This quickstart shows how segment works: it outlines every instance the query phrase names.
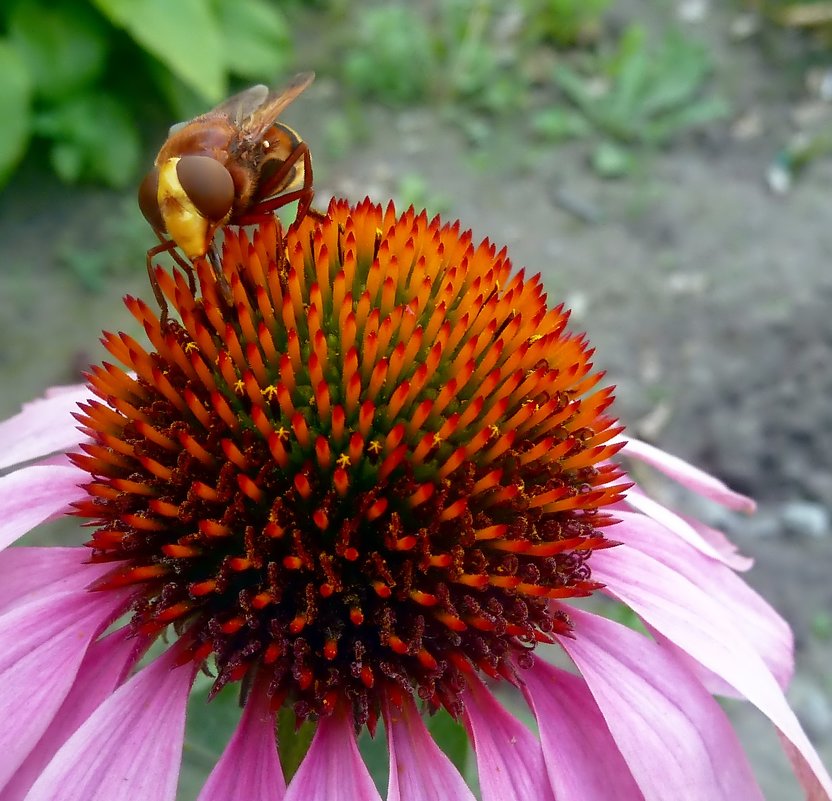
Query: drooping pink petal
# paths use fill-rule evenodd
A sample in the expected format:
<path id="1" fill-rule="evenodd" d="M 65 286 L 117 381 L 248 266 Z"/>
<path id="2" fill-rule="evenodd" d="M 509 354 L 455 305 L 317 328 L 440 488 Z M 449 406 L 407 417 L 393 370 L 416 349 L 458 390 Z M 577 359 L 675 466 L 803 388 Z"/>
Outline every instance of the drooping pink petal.
<path id="1" fill-rule="evenodd" d="M 321 719 L 307 754 L 287 789 L 285 801 L 382 801 L 359 753 L 351 721 L 346 715 L 336 713 Z"/>
<path id="2" fill-rule="evenodd" d="M 626 546 L 609 553 L 599 554 L 600 559 L 593 559 L 593 574 L 598 568 L 598 576 L 606 576 L 609 571 L 614 573 L 609 589 L 614 591 L 635 578 L 635 573 L 629 573 L 625 562 L 638 558 L 630 552 L 634 549 L 650 558 L 648 563 L 642 561 L 641 574 L 644 578 L 644 589 L 649 590 L 653 585 L 653 573 L 648 573 L 655 568 L 656 584 L 659 576 L 664 576 L 666 585 L 663 593 L 674 600 L 679 575 L 684 577 L 713 602 L 711 610 L 718 609 L 719 620 L 731 622 L 766 664 L 782 688 L 786 688 L 793 674 L 793 635 L 786 621 L 758 594 L 731 570 L 691 549 L 677 539 L 667 536 L 662 526 L 641 515 L 618 513 L 620 521 L 612 530 L 615 538 Z M 679 602 L 670 605 L 657 601 L 666 611 Z M 663 635 L 673 640 L 672 634 L 660 629 Z M 624 602 L 635 600 L 629 597 Z"/>
<path id="3" fill-rule="evenodd" d="M 721 552 L 715 547 L 681 516 L 646 495 L 637 486 L 626 491 L 624 503 L 664 526 L 668 533 L 676 536 L 709 557 L 727 564 L 732 557 Z M 617 508 L 616 517 L 620 513 Z"/>
<path id="4" fill-rule="evenodd" d="M 575 638 L 558 637 L 559 642 L 578 667 L 603 716 L 619 750 L 647 801 L 665 801 L 671 798 L 683 798 L 687 801 L 762 801 L 763 797 L 753 775 L 746 756 L 724 712 L 700 683 L 652 640 L 620 624 L 576 609 L 569 609 L 575 628 Z"/>
<path id="5" fill-rule="evenodd" d="M 832 796 L 829 789 L 829 784 L 814 772 L 801 752 L 779 729 L 778 734 L 785 753 L 791 762 L 797 777 L 806 794 L 806 801 L 829 801 Z"/>
<path id="6" fill-rule="evenodd" d="M 3 444 L 3 450 L 0 456 L 0 469 L 33 460 L 49 454 L 74 448 L 85 437 L 77 430 L 77 422 L 71 415 L 78 410 L 77 403 L 90 397 L 90 390 L 82 384 L 52 389 L 45 397 L 26 404 L 18 414 L 0 423 L 0 440 Z"/>
<path id="7" fill-rule="evenodd" d="M 618 749 L 598 708 L 582 679 L 548 665 L 542 658 L 537 658 L 533 667 L 522 672 L 523 690 L 538 722 L 546 769 L 557 801 L 643 801 L 643 797 Z"/>
<path id="8" fill-rule="evenodd" d="M 275 715 L 270 710 L 269 699 L 266 692 L 268 682 L 258 681 L 252 689 L 237 729 L 221 757 L 212 771 L 199 796 L 198 801 L 280 801 L 284 798 L 286 787 L 276 747 Z"/>
<path id="9" fill-rule="evenodd" d="M 832 781 L 786 700 L 781 688 L 757 650 L 742 633 L 744 622 L 735 626 L 731 614 L 691 582 L 647 556 L 621 545 L 622 554 L 616 563 L 605 557 L 593 563 L 593 574 L 608 585 L 608 589 L 624 600 L 650 625 L 761 710 L 795 747 L 788 752 L 806 789 L 817 784 L 832 798 Z"/>
<path id="10" fill-rule="evenodd" d="M 60 749 L 40 776 L 26 797 L 26 801 L 166 801 L 174 801 L 183 747 L 186 706 L 195 671 L 191 664 L 173 667 L 179 651 L 174 647 L 139 672 L 106 699 Z"/>
<path id="11" fill-rule="evenodd" d="M 692 518 L 681 516 L 686 522 L 722 556 L 721 561 L 734 571 L 745 572 L 751 569 L 754 563 L 754 559 L 742 554 L 737 546 L 722 532 Z"/>
<path id="12" fill-rule="evenodd" d="M 390 774 L 387 797 L 387 801 L 444 801 L 451 798 L 455 801 L 474 801 L 474 797 L 464 780 L 449 759 L 430 736 L 411 697 L 406 695 L 401 711 L 385 704 L 384 716 L 388 742 L 390 765 Z"/>
<path id="13" fill-rule="evenodd" d="M 42 597 L 15 608 L 0 616 L 0 752 L 0 788 L 4 785 L 40 740 L 70 691 L 89 644 L 120 610 L 126 599 L 126 593 L 95 594 L 84 591 L 70 591 Z"/>
<path id="14" fill-rule="evenodd" d="M 0 614 L 38 597 L 73 589 L 80 589 L 101 576 L 113 566 L 105 564 L 97 565 L 84 564 L 90 555 L 89 549 L 84 547 L 14 547 L 0 551 Z"/>
<path id="15" fill-rule="evenodd" d="M 543 758 L 541 743 L 531 731 L 502 707 L 487 688 L 476 677 L 468 677 L 469 689 L 464 693 L 465 709 L 465 721 L 473 744 L 478 766 L 480 789 L 483 801 L 554 801 Z"/>
<path id="16" fill-rule="evenodd" d="M 72 688 L 44 734 L 4 788 L 0 789 L 0 801 L 22 801 L 37 778 L 61 746 L 114 690 L 123 679 L 126 672 L 133 663 L 137 645 L 136 641 L 130 638 L 128 629 L 121 629 L 91 644 L 79 668 Z"/>
<path id="17" fill-rule="evenodd" d="M 6 547 L 41 523 L 68 509 L 71 502 L 86 496 L 78 485 L 90 479 L 88 474 L 72 466 L 37 465 L 20 469 L 0 478 L 0 549 Z"/>
<path id="18" fill-rule="evenodd" d="M 733 510 L 749 513 L 754 511 L 756 505 L 753 500 L 732 490 L 717 478 L 691 465 L 680 458 L 665 452 L 640 440 L 621 436 L 627 444 L 621 453 L 650 465 L 697 493 Z"/>

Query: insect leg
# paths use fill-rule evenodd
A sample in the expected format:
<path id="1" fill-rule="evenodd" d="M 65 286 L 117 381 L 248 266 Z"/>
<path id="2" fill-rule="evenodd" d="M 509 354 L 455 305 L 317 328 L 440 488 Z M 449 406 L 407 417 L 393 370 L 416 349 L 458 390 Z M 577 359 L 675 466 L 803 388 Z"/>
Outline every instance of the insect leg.
<path id="1" fill-rule="evenodd" d="M 208 257 L 218 286 L 224 302 L 230 308 L 234 308 L 234 302 L 231 288 L 224 274 L 220 256 L 216 245 L 213 243 L 208 252 Z"/>
<path id="2" fill-rule="evenodd" d="M 175 244 L 173 240 L 168 240 L 158 231 L 155 232 L 161 243 L 166 244 L 167 247 L 157 252 L 168 252 L 176 264 L 184 271 L 188 278 L 189 290 L 194 297 L 196 297 L 197 289 L 196 280 L 192 264 L 187 261 L 177 252 Z"/>
<path id="3" fill-rule="evenodd" d="M 164 327 L 167 322 L 168 316 L 168 306 L 166 300 L 156 277 L 152 261 L 154 257 L 164 252 L 172 252 L 175 247 L 175 243 L 171 240 L 164 240 L 160 235 L 161 242 L 160 244 L 148 250 L 146 254 L 146 266 L 149 279 L 155 298 L 161 310 L 160 321 L 161 326 Z"/>
<path id="4" fill-rule="evenodd" d="M 300 142 L 271 178 L 266 186 L 261 192 L 265 199 L 255 202 L 250 208 L 248 213 L 235 220 L 235 224 L 246 225 L 263 219 L 263 215 L 276 210 L 296 200 L 300 201 L 296 218 L 296 222 L 300 222 L 309 211 L 314 193 L 311 156 L 308 146 L 305 142 Z M 284 181 L 297 161 L 302 158 L 304 167 L 304 178 L 302 188 L 269 197 L 270 192 L 276 191 Z"/>

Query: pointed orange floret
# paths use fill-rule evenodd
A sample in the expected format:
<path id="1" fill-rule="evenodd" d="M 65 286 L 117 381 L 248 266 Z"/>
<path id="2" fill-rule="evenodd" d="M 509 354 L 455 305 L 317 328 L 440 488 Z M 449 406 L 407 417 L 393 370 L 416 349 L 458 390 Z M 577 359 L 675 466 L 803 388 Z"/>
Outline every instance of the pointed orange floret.
<path id="1" fill-rule="evenodd" d="M 95 590 L 130 586 L 134 630 L 151 638 L 170 626 L 189 637 L 187 658 L 217 661 L 217 688 L 254 670 L 269 671 L 275 699 L 290 701 L 302 717 L 350 707 L 359 723 L 375 720 L 391 685 L 412 687 L 430 705 L 458 709 L 466 673 L 505 678 L 530 646 L 569 632 L 569 622 L 550 602 L 593 593 L 590 554 L 615 544 L 603 534 L 616 520 L 607 510 L 627 488 L 612 460 L 620 447 L 610 388 L 602 387 L 586 337 L 570 333 L 564 308 L 549 308 L 540 278 L 515 269 L 506 251 L 425 213 L 337 200 L 287 229 L 270 218 L 252 233 L 225 226 L 221 253 L 194 261 L 193 272 L 154 270 L 171 312 L 164 325 L 148 304 L 132 297 L 125 301 L 148 341 L 124 334 L 104 334 L 103 344 L 118 363 L 91 368 L 89 380 L 97 399 L 82 406 L 77 417 L 87 441 L 72 459 L 92 476 L 74 514 L 90 519 L 92 560 L 114 563 Z"/>

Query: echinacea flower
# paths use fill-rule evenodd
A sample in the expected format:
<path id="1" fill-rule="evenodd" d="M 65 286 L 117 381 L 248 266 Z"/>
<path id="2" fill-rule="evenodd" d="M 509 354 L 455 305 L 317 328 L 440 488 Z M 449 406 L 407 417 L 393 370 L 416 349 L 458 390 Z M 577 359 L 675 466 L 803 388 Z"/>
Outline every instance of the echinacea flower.
<path id="1" fill-rule="evenodd" d="M 68 512 L 86 521 L 90 541 L 70 547 L 14 547 L 0 553 L 0 801 L 172 801 L 175 796 L 188 698 L 198 669 L 212 671 L 215 690 L 238 681 L 245 690 L 239 726 L 204 787 L 199 801 L 369 801 L 380 797 L 357 748 L 356 733 L 383 721 L 391 761 L 387 801 L 472 800 L 470 788 L 427 731 L 424 716 L 443 707 L 464 724 L 474 748 L 482 800 L 556 801 L 752 801 L 763 798 L 741 747 L 713 693 L 747 698 L 775 724 L 809 800 L 831 799 L 832 782 L 782 694 L 793 669 L 788 625 L 735 573 L 749 565 L 720 533 L 660 506 L 631 482 L 616 459 L 619 449 L 729 508 L 751 510 L 751 502 L 682 461 L 621 435 L 585 338 L 569 333 L 563 308 L 548 308 L 539 278 L 513 271 L 505 252 L 424 214 L 334 201 L 321 220 L 308 218 L 284 232 L 277 222 L 263 223 L 253 236 L 226 230 L 219 268 L 198 259 L 195 281 L 157 269 L 157 279 L 179 320 L 165 323 L 141 299 L 125 299 L 151 344 L 107 333 L 102 341 L 118 363 L 91 368 L 88 387 L 57 390 L 0 426 L 2 454 L 0 545 L 7 546 L 42 522 Z M 317 726 L 307 754 L 287 786 L 279 763 L 274 714 L 283 707 Z M 601 590 L 639 615 L 651 637 L 569 603 Z M 538 724 L 534 731 L 515 718 L 502 703 L 512 693 L 525 699 Z M 138 665 L 151 646 L 164 644 L 162 655 Z M 570 670 L 550 662 L 556 651 L 570 659 Z"/>

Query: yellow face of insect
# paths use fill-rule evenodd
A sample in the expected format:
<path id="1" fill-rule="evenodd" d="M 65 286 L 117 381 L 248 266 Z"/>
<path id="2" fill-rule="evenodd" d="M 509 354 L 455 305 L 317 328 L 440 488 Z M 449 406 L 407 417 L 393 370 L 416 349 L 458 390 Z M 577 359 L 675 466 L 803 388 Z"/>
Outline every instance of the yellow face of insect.
<path id="1" fill-rule="evenodd" d="M 177 165 L 180 160 L 177 156 L 160 165 L 157 195 L 157 202 L 168 233 L 188 258 L 192 260 L 206 254 L 210 242 L 209 222 L 197 209 L 193 202 L 183 188 L 177 173 Z"/>

